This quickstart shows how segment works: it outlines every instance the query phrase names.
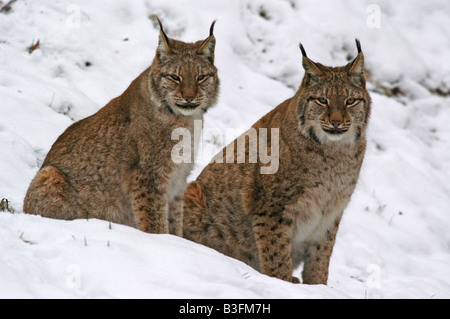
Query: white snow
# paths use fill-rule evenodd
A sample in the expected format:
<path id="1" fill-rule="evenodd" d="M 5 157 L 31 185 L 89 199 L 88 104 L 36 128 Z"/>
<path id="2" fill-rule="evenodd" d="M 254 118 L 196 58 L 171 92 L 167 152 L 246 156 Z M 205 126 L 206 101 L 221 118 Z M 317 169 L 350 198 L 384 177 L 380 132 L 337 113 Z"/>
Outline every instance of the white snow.
<path id="1" fill-rule="evenodd" d="M 450 5 L 449 1 L 377 0 L 352 1 L 236 0 L 139 0 L 129 1 L 45 0 L 37 1 L 17 0 L 9 13 L 0 12 L 0 198 L 8 198 L 16 213 L 0 212 L 0 298 L 450 298 L 450 40 Z M 368 148 L 359 183 L 342 221 L 331 262 L 328 286 L 295 285 L 262 275 L 246 265 L 208 248 L 171 235 L 150 235 L 128 227 L 97 220 L 60 221 L 22 214 L 22 202 L 29 184 L 56 138 L 73 122 L 92 114 L 122 92 L 152 61 L 157 44 L 158 30 L 148 16 L 160 16 L 168 35 L 188 42 L 208 37 L 210 23 L 216 19 L 216 62 L 222 82 L 220 102 L 205 118 L 204 148 L 206 153 L 190 178 L 194 180 L 215 152 L 296 91 L 303 74 L 298 43 L 302 42 L 311 59 L 329 65 L 343 65 L 356 54 L 355 37 L 360 38 L 370 76 L 368 85 L 373 99 L 373 110 L 368 135 Z M 38 40 L 41 45 L 30 54 L 26 49 Z M 228 127 L 234 129 L 235 135 L 222 139 Z M 401 94 L 385 95 L 388 91 Z"/>

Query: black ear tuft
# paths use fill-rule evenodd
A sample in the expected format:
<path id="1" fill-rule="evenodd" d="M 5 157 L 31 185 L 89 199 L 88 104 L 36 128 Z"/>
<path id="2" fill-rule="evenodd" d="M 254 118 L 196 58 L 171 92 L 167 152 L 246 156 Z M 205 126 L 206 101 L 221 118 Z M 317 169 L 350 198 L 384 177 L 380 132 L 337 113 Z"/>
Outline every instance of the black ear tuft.
<path id="1" fill-rule="evenodd" d="M 215 37 L 213 33 L 216 20 L 214 20 L 211 25 L 210 29 L 210 33 L 209 37 L 202 42 L 197 52 L 198 54 L 203 55 L 209 59 L 211 63 L 214 63 L 214 53 L 216 41 Z"/>
<path id="2" fill-rule="evenodd" d="M 356 38 L 355 40 L 358 52 L 359 53 L 361 53 L 362 49 L 361 51 L 361 45 L 359 39 Z"/>
<path id="3" fill-rule="evenodd" d="M 159 57 L 160 61 L 162 61 L 166 60 L 167 56 L 170 54 L 171 50 L 170 44 L 171 42 L 169 38 L 164 31 L 162 24 L 159 18 L 155 15 L 154 17 L 155 17 L 160 27 L 157 50 L 157 56 Z"/>
<path id="4" fill-rule="evenodd" d="M 351 76 L 352 80 L 355 84 L 364 88 L 365 86 L 364 64 L 364 55 L 361 49 L 361 45 L 359 40 L 355 39 L 356 44 L 358 52 L 357 56 L 353 61 L 349 63 L 349 75 Z"/>
<path id="5" fill-rule="evenodd" d="M 317 64 L 308 58 L 305 50 L 302 44 L 300 43 L 299 42 L 299 46 L 303 56 L 302 59 L 302 65 L 305 71 L 305 75 L 308 80 L 308 84 L 310 79 L 311 80 L 317 82 L 318 78 L 316 77 L 323 75 L 323 73 L 317 65 Z"/>
<path id="6" fill-rule="evenodd" d="M 155 17 L 157 20 L 160 27 L 160 34 L 163 36 L 166 43 L 169 44 L 169 39 L 164 30 L 161 22 L 159 18 L 155 15 Z"/>
<path id="7" fill-rule="evenodd" d="M 303 56 L 306 57 L 307 57 L 306 51 L 305 50 L 302 44 L 300 43 L 299 42 L 299 46 Z"/>
<path id="8" fill-rule="evenodd" d="M 214 27 L 217 20 L 214 20 L 211 25 L 210 30 L 210 36 L 212 36 L 214 31 Z"/>

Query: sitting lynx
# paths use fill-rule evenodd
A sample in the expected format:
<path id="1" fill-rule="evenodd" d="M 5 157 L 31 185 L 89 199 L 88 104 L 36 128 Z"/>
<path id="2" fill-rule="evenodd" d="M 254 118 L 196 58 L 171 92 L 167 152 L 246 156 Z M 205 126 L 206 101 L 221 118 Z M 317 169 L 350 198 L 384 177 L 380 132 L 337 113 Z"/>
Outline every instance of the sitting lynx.
<path id="1" fill-rule="evenodd" d="M 255 129 L 279 129 L 279 140 L 270 139 L 266 148 L 272 152 L 279 147 L 279 170 L 273 174 L 261 174 L 261 167 L 267 166 L 259 160 L 255 163 L 238 164 L 236 146 L 234 153 L 235 162 L 226 161 L 223 153 L 222 164 L 215 161 L 207 166 L 195 181 L 189 184 L 185 196 L 184 225 L 184 237 L 210 247 L 246 263 L 265 274 L 296 283 L 300 280 L 292 275 L 293 270 L 303 261 L 303 284 L 327 284 L 328 266 L 340 220 L 353 192 L 357 182 L 366 147 L 366 129 L 369 119 L 371 99 L 365 87 L 364 60 L 360 45 L 357 40 L 358 56 L 344 67 L 328 67 L 310 60 L 301 45 L 305 75 L 298 91 L 294 96 L 281 104 L 253 125 Z M 250 144 L 246 141 L 247 151 Z"/>
<path id="2" fill-rule="evenodd" d="M 168 233 L 170 220 L 170 233 L 182 235 L 182 207 L 187 177 L 194 164 L 175 164 L 171 159 L 171 151 L 176 142 L 170 139 L 173 129 L 182 127 L 193 131 L 195 120 L 201 120 L 205 111 L 215 103 L 218 95 L 219 81 L 214 61 L 215 38 L 213 34 L 214 22 L 211 26 L 209 38 L 195 43 L 186 43 L 169 38 L 160 25 L 159 42 L 154 60 L 151 66 L 133 81 L 122 95 L 112 100 L 95 114 L 72 125 L 59 137 L 50 150 L 41 168 L 31 183 L 24 201 L 24 212 L 58 219 L 97 218 L 132 226 L 146 232 L 157 233 Z"/>

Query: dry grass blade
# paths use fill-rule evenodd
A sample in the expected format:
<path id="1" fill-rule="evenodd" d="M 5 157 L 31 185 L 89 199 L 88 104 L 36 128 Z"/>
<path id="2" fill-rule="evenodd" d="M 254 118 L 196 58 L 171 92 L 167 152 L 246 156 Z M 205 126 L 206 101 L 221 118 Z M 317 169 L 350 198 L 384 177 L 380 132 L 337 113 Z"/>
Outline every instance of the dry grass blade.
<path id="1" fill-rule="evenodd" d="M 40 40 L 36 40 L 38 41 L 27 48 L 27 49 L 30 54 L 33 53 L 34 50 L 38 49 L 40 44 Z"/>

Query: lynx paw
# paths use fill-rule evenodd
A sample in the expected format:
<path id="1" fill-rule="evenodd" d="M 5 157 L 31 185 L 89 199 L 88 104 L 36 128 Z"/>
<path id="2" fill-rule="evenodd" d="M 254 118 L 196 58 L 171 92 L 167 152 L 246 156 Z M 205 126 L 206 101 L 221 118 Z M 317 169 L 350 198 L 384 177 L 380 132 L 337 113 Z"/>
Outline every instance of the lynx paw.
<path id="1" fill-rule="evenodd" d="M 299 278 L 298 278 L 294 276 L 292 276 L 291 281 L 292 283 L 296 284 L 300 284 L 300 282 Z"/>

